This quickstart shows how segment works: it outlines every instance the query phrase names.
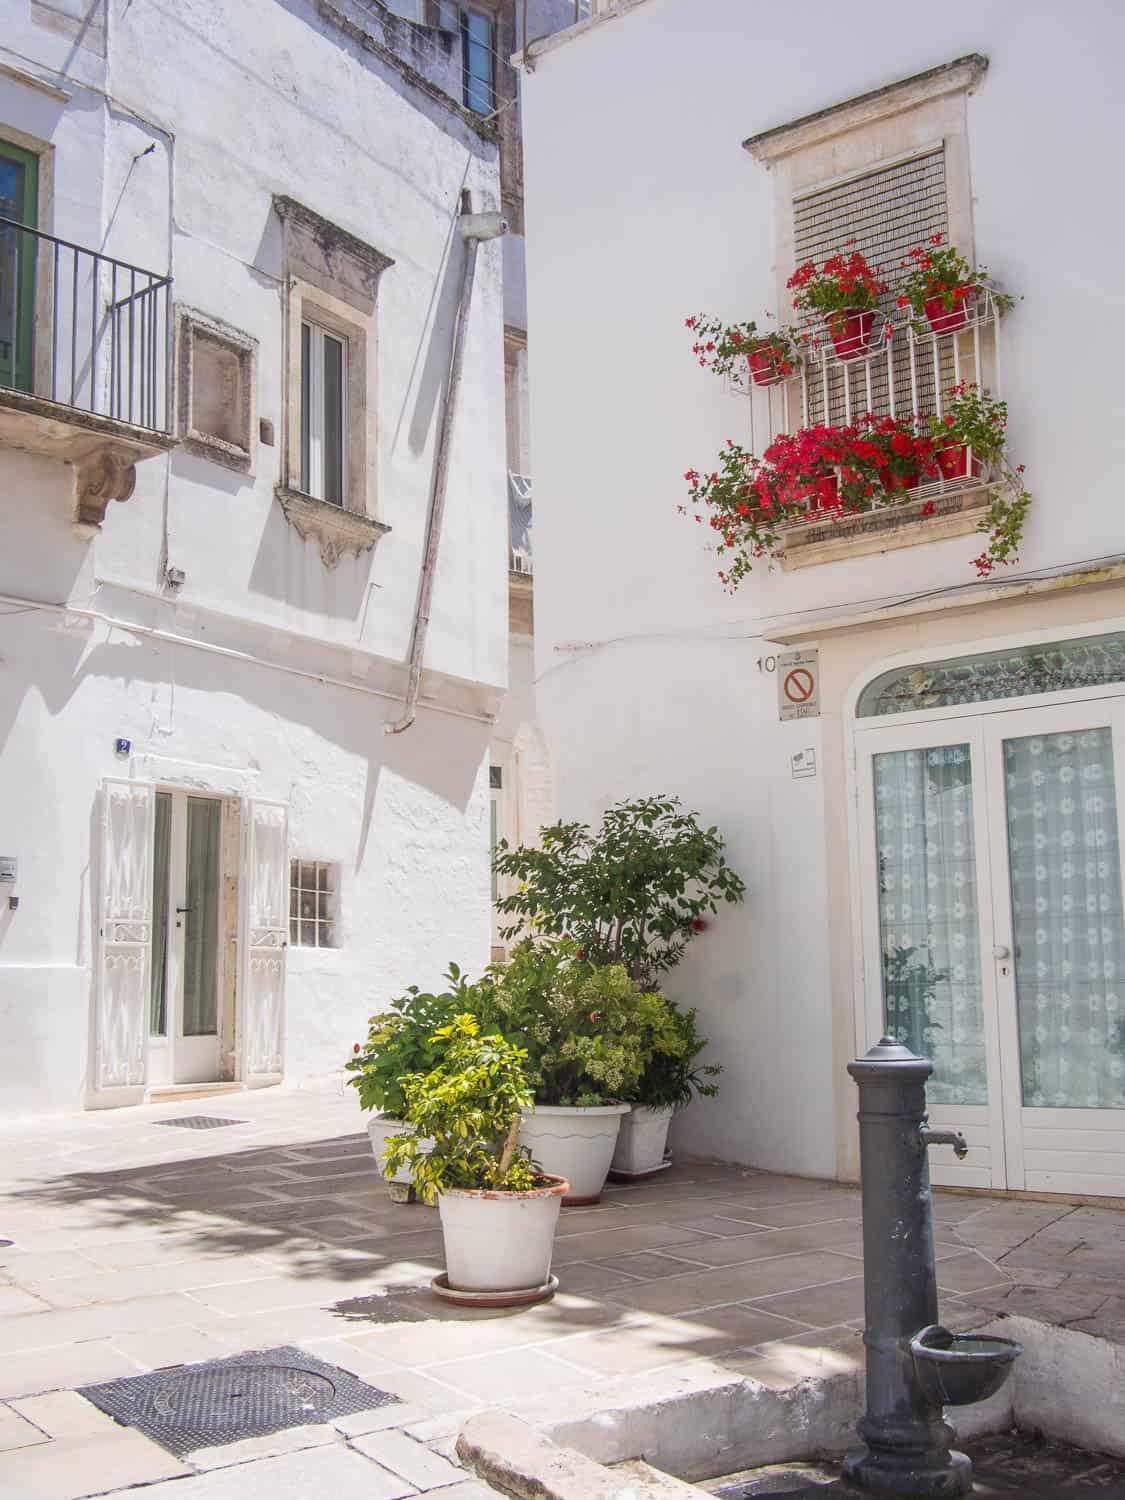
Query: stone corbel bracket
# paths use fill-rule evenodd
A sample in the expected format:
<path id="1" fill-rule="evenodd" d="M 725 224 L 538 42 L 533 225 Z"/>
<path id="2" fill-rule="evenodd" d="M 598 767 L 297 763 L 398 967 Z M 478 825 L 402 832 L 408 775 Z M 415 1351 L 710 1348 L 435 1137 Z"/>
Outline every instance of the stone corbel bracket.
<path id="1" fill-rule="evenodd" d="M 283 486 L 276 486 L 275 495 L 287 519 L 303 540 L 315 540 L 318 544 L 322 561 L 327 568 L 334 568 L 343 554 L 348 553 L 358 558 L 364 551 L 371 550 L 382 537 L 391 530 L 390 526 L 369 517 Z"/>
<path id="2" fill-rule="evenodd" d="M 134 492 L 136 483 L 136 463 L 141 456 L 116 446 L 102 445 L 68 459 L 74 471 L 74 521 L 76 529 L 82 534 L 92 536 L 101 528 L 110 501 L 128 502 Z"/>

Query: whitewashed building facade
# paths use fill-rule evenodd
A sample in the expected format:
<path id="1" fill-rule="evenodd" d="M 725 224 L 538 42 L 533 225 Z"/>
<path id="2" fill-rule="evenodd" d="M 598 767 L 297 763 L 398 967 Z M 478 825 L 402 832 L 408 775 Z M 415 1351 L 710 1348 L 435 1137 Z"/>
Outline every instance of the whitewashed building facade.
<path id="1" fill-rule="evenodd" d="M 981 1188 L 1104 1195 L 1125 1193 L 1125 955 L 1121 856 L 1125 790 L 1125 575 L 1116 257 L 1124 216 L 1113 192 L 1121 110 L 1112 59 L 1125 41 L 1121 9 L 1097 2 L 1076 17 L 1046 0 L 1018 7 L 954 0 L 922 23 L 889 0 L 753 7 L 736 0 L 609 0 L 590 18 L 534 48 L 524 84 L 532 418 L 537 483 L 537 692 L 563 815 L 590 816 L 621 795 L 674 791 L 721 827 L 749 887 L 745 908 L 723 913 L 673 978 L 676 996 L 698 1005 L 725 1075 L 719 1099 L 695 1105 L 677 1124 L 681 1145 L 713 1156 L 823 1177 L 856 1175 L 855 1093 L 844 1064 L 893 1024 L 934 1052 L 933 1119 L 964 1128 L 972 1150 L 964 1165 L 935 1152 L 938 1180 Z M 972 482 L 936 483 L 909 505 L 835 526 L 813 518 L 791 531 L 780 566 L 759 565 L 734 596 L 722 592 L 704 533 L 679 514 L 685 470 L 709 468 L 728 437 L 754 449 L 823 412 L 932 410 L 937 390 L 957 379 L 980 380 L 1009 402 L 1009 449 L 1034 496 L 1018 563 L 980 580 L 971 566 L 985 492 Z M 999 324 L 989 313 L 968 331 L 885 350 L 845 371 L 825 352 L 781 388 L 737 393 L 697 367 L 683 320 L 701 309 L 727 320 L 791 316 L 785 282 L 800 260 L 827 256 L 849 238 L 885 269 L 938 232 L 1022 299 Z M 797 707 L 816 681 L 803 717 L 780 717 L 785 682 Z M 793 679 L 791 652 L 809 652 L 810 676 Z"/>
<path id="2" fill-rule="evenodd" d="M 194 1 L 170 10 L 105 0 L 2 0 L 0 10 L 0 654 L 0 1114 L 136 1103 L 158 1091 L 294 1079 L 341 1065 L 370 1013 L 409 983 L 436 982 L 449 956 L 479 967 L 489 959 L 489 745 L 508 674 L 508 543 L 502 247 L 494 235 L 501 206 L 498 129 L 479 99 L 464 99 L 464 57 L 458 33 L 405 21 L 374 0 Z M 459 308 L 462 374 L 448 429 L 440 547 L 427 547 Z M 416 709 L 409 710 L 412 654 L 420 673 Z"/>

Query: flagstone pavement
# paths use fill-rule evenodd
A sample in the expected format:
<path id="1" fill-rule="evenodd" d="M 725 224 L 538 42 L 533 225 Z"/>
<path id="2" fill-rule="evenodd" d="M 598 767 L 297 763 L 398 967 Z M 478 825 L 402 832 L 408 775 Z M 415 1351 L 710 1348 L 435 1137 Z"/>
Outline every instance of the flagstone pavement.
<path id="1" fill-rule="evenodd" d="M 427 1287 L 443 1260 L 436 1213 L 420 1205 L 392 1205 L 377 1175 L 353 1091 L 335 1081 L 312 1089 L 282 1089 L 0 1126 L 0 1236 L 14 1242 L 0 1251 L 0 1495 L 26 1500 L 143 1494 L 145 1500 L 392 1500 L 424 1493 L 428 1500 L 482 1500 L 491 1493 L 457 1466 L 451 1443 L 469 1412 L 641 1376 L 668 1366 L 704 1362 L 776 1385 L 854 1365 L 862 1358 L 862 1263 L 858 1192 L 852 1187 L 690 1162 L 645 1183 L 611 1188 L 596 1208 L 563 1210 L 556 1245 L 557 1297 L 532 1309 L 484 1313 L 447 1307 Z M 941 1192 L 934 1198 L 942 1319 L 961 1328 L 1008 1310 L 1125 1341 L 1125 1211 Z M 75 1391 L 85 1384 L 292 1343 L 400 1398 L 399 1404 L 176 1458 L 135 1430 L 119 1426 Z M 161 1123 L 188 1114 L 236 1120 L 230 1127 L 191 1131 Z"/>

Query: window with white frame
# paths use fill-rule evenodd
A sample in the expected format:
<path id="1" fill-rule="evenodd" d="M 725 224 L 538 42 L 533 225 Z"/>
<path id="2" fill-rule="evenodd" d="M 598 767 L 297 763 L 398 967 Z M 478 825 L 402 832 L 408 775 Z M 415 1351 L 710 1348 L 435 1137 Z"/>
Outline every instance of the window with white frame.
<path id="1" fill-rule="evenodd" d="M 348 349 L 346 339 L 330 332 L 313 322 L 303 321 L 301 329 L 301 420 L 300 441 L 301 489 L 316 498 L 341 506 L 345 505 L 347 452 L 346 429 Z"/>
<path id="2" fill-rule="evenodd" d="M 315 860 L 293 859 L 290 866 L 290 942 L 292 946 L 307 948 L 332 948 L 337 947 L 339 867 L 335 863 Z"/>

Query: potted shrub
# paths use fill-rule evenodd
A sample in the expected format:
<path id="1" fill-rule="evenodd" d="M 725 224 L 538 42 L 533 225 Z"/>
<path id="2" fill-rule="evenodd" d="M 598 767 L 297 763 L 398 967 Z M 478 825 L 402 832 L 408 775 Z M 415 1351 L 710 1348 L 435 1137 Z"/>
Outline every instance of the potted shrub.
<path id="1" fill-rule="evenodd" d="M 1023 481 L 1023 465 L 1013 466 L 1007 456 L 1007 405 L 976 385 L 962 382 L 949 389 L 942 415 L 930 417 L 930 428 L 937 464 L 944 478 L 955 479 L 974 475 L 989 483 L 991 499 L 976 528 L 989 536 L 989 545 L 972 561 L 980 577 L 987 577 L 1000 565 L 1017 561 L 1025 520 L 1032 498 Z"/>
<path id="2" fill-rule="evenodd" d="M 522 1112 L 531 1102 L 526 1052 L 497 1034 L 486 1034 L 472 1014 L 459 1014 L 434 1036 L 442 1059 L 431 1072 L 407 1074 L 402 1080 L 405 1126 L 386 1146 L 388 1171 L 409 1170 L 418 1193 L 428 1202 L 438 1201 L 447 1271 L 433 1280 L 434 1290 L 453 1301 L 469 1305 L 509 1306 L 537 1301 L 552 1294 L 557 1283 L 551 1276 L 553 1241 L 566 1180 L 540 1172 L 527 1148 L 518 1143 Z"/>
<path id="3" fill-rule="evenodd" d="M 401 1082 L 406 1075 L 429 1072 L 439 1063 L 445 1043 L 439 1034 L 459 1011 L 469 1011 L 469 988 L 455 963 L 448 971 L 449 991 L 441 994 L 424 993 L 414 985 L 386 1011 L 370 1018 L 366 1043 L 357 1045 L 345 1068 L 352 1076 L 347 1082 L 358 1090 L 361 1109 L 373 1112 L 367 1127 L 377 1167 L 386 1177 L 394 1201 L 410 1201 L 410 1172 L 402 1168 L 397 1175 L 386 1175 L 383 1157 L 388 1139 L 403 1129 L 405 1101 Z"/>
<path id="4" fill-rule="evenodd" d="M 742 384 L 747 370 L 754 385 L 765 386 L 777 384 L 793 375 L 800 357 L 798 351 L 799 336 L 791 329 L 760 329 L 753 320 L 728 324 L 704 314 L 695 314 L 684 321 L 694 335 L 693 351 L 702 366 Z"/>
<path id="5" fill-rule="evenodd" d="M 708 1043 L 697 1032 L 695 1009 L 683 1011 L 669 1001 L 669 1031 L 656 1046 L 639 1080 L 630 1112 L 623 1117 L 617 1145 L 611 1165 L 611 1177 L 632 1178 L 648 1176 L 671 1163 L 666 1151 L 667 1134 L 674 1112 L 689 1105 L 694 1094 L 712 1098 L 717 1092 L 717 1085 L 711 1081 L 722 1072 L 720 1064 L 702 1065 L 698 1059 Z"/>
<path id="6" fill-rule="evenodd" d="M 652 987 L 657 974 L 674 968 L 700 929 L 698 924 L 722 904 L 742 901 L 746 885 L 725 859 L 725 843 L 715 827 L 703 828 L 696 813 L 685 812 L 678 798 L 650 797 L 619 802 L 606 809 L 598 829 L 579 822 L 559 822 L 541 830 L 539 848 L 513 847 L 501 840 L 494 863 L 497 874 L 511 878 L 518 889 L 496 903 L 499 912 L 516 920 L 501 933 L 508 940 L 530 930 L 546 935 L 570 935 L 583 956 L 599 964 L 623 963 L 630 977 L 644 987 Z"/>
<path id="7" fill-rule="evenodd" d="M 876 447 L 879 455 L 875 462 L 876 476 L 886 494 L 892 496 L 914 488 L 921 482 L 923 475 L 937 475 L 933 443 L 930 437 L 916 432 L 914 419 L 887 417 L 877 419 L 867 418 L 860 440 Z"/>
<path id="8" fill-rule="evenodd" d="M 598 964 L 572 938 L 553 941 L 526 940 L 516 945 L 506 966 L 493 966 L 479 989 L 481 1024 L 496 1028 L 526 1051 L 533 1101 L 525 1111 L 519 1139 L 546 1169 L 570 1180 L 567 1205 L 598 1201 L 616 1146 L 619 1127 L 654 1049 L 674 1043 L 670 1006 L 663 996 L 643 989 L 621 963 Z"/>
<path id="9" fill-rule="evenodd" d="M 878 269 L 870 266 L 863 254 L 849 240 L 846 246 L 819 266 L 812 259 L 800 265 L 787 281 L 787 287 L 794 291 L 793 308 L 817 313 L 823 319 L 838 358 L 847 361 L 869 353 L 877 319 L 879 297 L 889 290 Z"/>
<path id="10" fill-rule="evenodd" d="M 991 291 L 998 312 L 1005 313 L 1014 305 L 1014 298 L 995 287 L 984 267 L 973 268 L 954 246 L 944 244 L 944 236 L 937 232 L 926 245 L 913 247 L 901 264 L 907 273 L 898 286 L 898 307 L 909 308 L 914 312 L 913 326 L 918 330 L 923 314 L 933 333 L 939 335 L 954 332 L 966 325 L 975 300 L 986 290 Z"/>

